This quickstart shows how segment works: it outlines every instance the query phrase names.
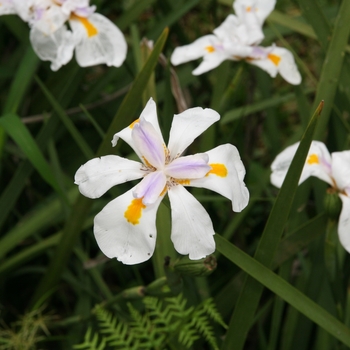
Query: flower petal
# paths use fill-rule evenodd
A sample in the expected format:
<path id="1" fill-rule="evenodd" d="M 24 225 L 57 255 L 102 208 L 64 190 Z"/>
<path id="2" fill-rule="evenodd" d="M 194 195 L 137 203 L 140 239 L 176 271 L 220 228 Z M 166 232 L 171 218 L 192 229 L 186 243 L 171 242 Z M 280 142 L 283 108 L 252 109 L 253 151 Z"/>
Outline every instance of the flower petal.
<path id="1" fill-rule="evenodd" d="M 284 48 L 274 46 L 265 48 L 265 51 L 268 52 L 266 58 L 258 59 L 252 59 L 247 62 L 255 65 L 264 70 L 272 77 L 276 76 L 278 72 L 287 82 L 291 84 L 296 85 L 300 84 L 302 79 L 297 67 L 295 63 L 294 57 L 290 51 Z"/>
<path id="2" fill-rule="evenodd" d="M 198 107 L 194 107 L 196 108 L 191 108 L 177 115 L 174 115 L 170 132 L 168 147 L 170 152 L 170 156 L 171 160 L 180 156 L 189 145 L 202 133 L 215 122 L 220 119 L 220 115 L 215 111 L 211 109 L 205 109 Z"/>
<path id="3" fill-rule="evenodd" d="M 174 160 L 166 166 L 165 170 L 165 174 L 176 179 L 194 179 L 204 177 L 208 172 L 211 168 L 208 164 L 209 156 L 205 153 L 193 155 L 178 158 Z"/>
<path id="4" fill-rule="evenodd" d="M 132 189 L 113 200 L 104 207 L 101 212 L 97 214 L 94 220 L 94 232 L 96 240 L 101 250 L 107 257 L 111 258 L 115 257 L 120 261 L 128 265 L 140 263 L 149 259 L 154 252 L 156 240 L 156 213 L 162 198 L 161 196 L 154 204 L 147 206 L 143 204 L 141 199 L 135 199 L 132 194 L 135 189 Z"/>
<path id="5" fill-rule="evenodd" d="M 246 172 L 238 151 L 236 147 L 230 144 L 223 144 L 207 152 L 209 159 L 208 165 L 212 167 L 205 177 L 199 179 L 191 180 L 189 186 L 205 188 L 216 192 L 231 200 L 232 202 L 232 210 L 236 212 L 240 212 L 247 206 L 249 199 L 249 192 L 243 180 Z"/>
<path id="6" fill-rule="evenodd" d="M 93 13 L 88 18 L 84 17 L 72 16 L 69 21 L 73 31 L 78 35 L 81 40 L 76 47 L 76 60 L 81 67 L 85 67 L 104 63 L 108 66 L 112 66 L 119 67 L 125 60 L 127 52 L 127 45 L 123 34 L 116 25 L 107 18 L 97 13 Z"/>
<path id="7" fill-rule="evenodd" d="M 215 251 L 215 242 L 212 236 L 215 234 L 211 220 L 208 214 L 200 203 L 180 184 L 169 189 L 168 193 L 171 205 L 172 229 L 171 238 L 174 244 L 175 249 L 181 254 L 185 255 L 189 254 L 189 258 L 193 260 L 201 259 Z"/>
<path id="8" fill-rule="evenodd" d="M 226 52 L 222 50 L 215 49 L 215 51 L 206 54 L 203 58 L 203 60 L 197 68 L 192 71 L 193 76 L 194 75 L 199 75 L 207 72 L 217 67 L 224 61 L 230 58 L 230 55 Z"/>
<path id="9" fill-rule="evenodd" d="M 322 142 L 316 141 L 312 141 L 304 167 L 300 177 L 299 184 L 305 181 L 308 177 L 313 176 L 317 177 L 333 186 L 333 182 L 331 178 L 331 157 L 326 146 Z M 270 179 L 272 184 L 277 187 L 281 187 L 290 165 L 299 145 L 299 142 L 288 147 L 277 156 L 271 165 L 272 173 Z"/>
<path id="10" fill-rule="evenodd" d="M 343 190 L 350 194 L 350 151 L 344 151 L 342 152 L 333 152 L 331 156 L 332 158 L 332 176 L 336 183 L 336 185 L 339 190 Z"/>
<path id="11" fill-rule="evenodd" d="M 153 126 L 159 133 L 161 136 L 161 133 L 158 121 L 157 114 L 156 104 L 152 98 L 150 98 L 142 112 L 139 119 L 136 120 L 131 124 L 130 125 L 114 135 L 112 142 L 112 146 L 115 147 L 119 139 L 120 138 L 127 142 L 134 150 L 134 145 L 133 147 L 134 142 L 131 136 L 132 130 L 136 123 L 138 123 L 140 119 L 144 119 L 152 124 Z"/>
<path id="12" fill-rule="evenodd" d="M 166 149 L 162 136 L 153 126 L 150 122 L 148 122 L 144 119 L 140 119 L 139 123 L 136 123 L 132 131 L 133 147 L 135 151 L 139 156 L 146 166 L 152 166 L 159 170 L 164 168 L 165 163 Z"/>
<path id="13" fill-rule="evenodd" d="M 15 7 L 11 0 L 0 0 L 0 15 L 17 14 L 16 8 Z"/>
<path id="14" fill-rule="evenodd" d="M 74 48 L 76 43 L 76 37 L 68 30 L 66 26 L 63 26 L 50 35 L 47 35 L 35 27 L 32 28 L 30 32 L 30 39 L 33 49 L 40 59 L 46 61 L 46 60 L 51 61 L 51 69 L 54 71 L 58 70 L 61 66 L 66 64 L 72 59 L 73 55 Z"/>
<path id="15" fill-rule="evenodd" d="M 350 197 L 347 196 L 342 194 L 339 194 L 340 197 L 342 201 L 342 208 L 339 219 L 338 226 L 338 231 L 339 239 L 345 250 L 350 253 Z"/>
<path id="16" fill-rule="evenodd" d="M 208 48 L 214 49 L 215 46 L 220 44 L 220 40 L 214 35 L 206 35 L 194 41 L 193 43 L 179 47 L 175 48 L 175 49 L 171 56 L 170 60 L 173 65 L 177 65 L 194 60 L 199 59 L 207 54 L 212 50 Z"/>
<path id="17" fill-rule="evenodd" d="M 151 173 L 150 173 L 142 179 L 142 181 L 137 185 L 135 187 L 133 194 L 135 198 L 142 198 L 142 202 L 146 205 L 152 204 L 156 202 L 161 194 L 162 194 L 165 188 L 166 184 L 166 177 L 163 171 L 156 171 Z"/>
<path id="18" fill-rule="evenodd" d="M 142 169 L 142 164 L 138 162 L 133 161 L 114 155 L 108 155 L 100 158 L 95 158 L 82 165 L 77 171 L 75 175 L 75 182 L 79 187 L 79 191 L 85 196 L 89 198 L 97 198 L 101 196 L 112 187 L 119 184 L 144 177 L 145 173 Z"/>
<path id="19" fill-rule="evenodd" d="M 248 13 L 254 14 L 258 20 L 261 26 L 268 15 L 271 13 L 275 6 L 277 0 L 234 0 L 233 7 L 237 16 L 241 19 Z"/>

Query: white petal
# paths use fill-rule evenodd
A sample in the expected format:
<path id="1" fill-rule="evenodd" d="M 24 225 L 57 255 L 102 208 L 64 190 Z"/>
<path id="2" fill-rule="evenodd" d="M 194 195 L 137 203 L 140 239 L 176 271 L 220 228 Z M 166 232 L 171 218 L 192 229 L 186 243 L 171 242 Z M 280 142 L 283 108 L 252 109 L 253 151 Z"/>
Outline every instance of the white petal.
<path id="1" fill-rule="evenodd" d="M 51 3 L 48 7 L 43 5 L 41 6 L 33 6 L 33 17 L 30 21 L 31 25 L 45 34 L 50 35 L 62 27 L 69 17 L 63 13 L 60 6 Z"/>
<path id="2" fill-rule="evenodd" d="M 203 58 L 203 60 L 197 68 L 192 71 L 193 76 L 194 75 L 199 75 L 207 72 L 217 67 L 224 61 L 228 59 L 230 59 L 230 55 L 226 52 L 217 50 L 217 51 L 210 53 L 206 54 Z"/>
<path id="3" fill-rule="evenodd" d="M 89 18 L 73 16 L 69 22 L 73 31 L 82 39 L 76 47 L 76 60 L 80 66 L 85 67 L 104 63 L 109 66 L 114 66 L 119 67 L 125 60 L 127 52 L 127 45 L 123 34 L 109 19 L 97 13 L 93 13 Z"/>
<path id="4" fill-rule="evenodd" d="M 95 158 L 82 165 L 75 174 L 75 182 L 79 187 L 79 191 L 85 196 L 89 198 L 97 198 L 101 196 L 112 187 L 118 184 L 133 180 L 138 179 L 144 176 L 145 172 L 141 170 L 142 164 L 138 162 L 133 161 L 114 155 L 109 155 L 99 158 Z"/>
<path id="5" fill-rule="evenodd" d="M 165 150 L 166 148 L 161 134 L 154 128 L 152 124 L 141 118 L 139 123 L 136 123 L 132 131 L 133 148 L 139 156 L 142 161 L 148 166 L 151 165 L 159 170 L 164 168 L 165 162 Z"/>
<path id="6" fill-rule="evenodd" d="M 257 60 L 253 59 L 247 62 L 257 66 L 266 71 L 273 77 L 277 76 L 277 72 L 289 83 L 295 85 L 300 84 L 302 79 L 295 62 L 292 53 L 286 49 L 274 46 L 270 47 L 264 49 L 269 52 L 266 58 Z"/>
<path id="7" fill-rule="evenodd" d="M 234 15 L 230 14 L 226 18 L 222 24 L 218 27 L 213 30 L 213 33 L 219 38 L 221 42 L 232 42 L 237 41 L 236 33 L 237 29 L 241 23 L 238 18 Z"/>
<path id="8" fill-rule="evenodd" d="M 174 115 L 170 132 L 169 139 L 168 147 L 170 154 L 171 159 L 173 159 L 180 156 L 187 147 L 201 134 L 215 122 L 220 119 L 220 115 L 215 111 L 211 109 L 205 109 L 198 107 L 194 107 L 196 108 L 191 108 L 177 115 Z"/>
<path id="9" fill-rule="evenodd" d="M 158 121 L 157 114 L 156 104 L 152 98 L 150 98 L 142 112 L 140 116 L 140 118 L 136 120 L 130 125 L 114 135 L 112 142 L 112 146 L 115 147 L 119 139 L 120 138 L 126 142 L 134 149 L 134 145 L 133 140 L 131 136 L 133 127 L 139 120 L 140 119 L 144 119 L 152 124 L 152 125 L 155 129 L 161 136 L 161 133 Z"/>
<path id="10" fill-rule="evenodd" d="M 218 193 L 224 196 L 232 201 L 232 207 L 233 211 L 238 212 L 242 211 L 247 205 L 249 201 L 249 192 L 243 180 L 246 172 L 238 151 L 236 147 L 230 144 L 223 144 L 207 152 L 209 159 L 208 164 L 214 169 L 204 177 L 200 179 L 191 180 L 189 186 L 198 187 L 209 189 Z"/>
<path id="11" fill-rule="evenodd" d="M 338 224 L 338 231 L 339 239 L 345 250 L 349 252 L 350 254 L 350 197 L 349 197 L 345 195 L 341 194 L 339 195 L 342 201 L 342 208 Z"/>
<path id="12" fill-rule="evenodd" d="M 313 176 L 317 177 L 333 186 L 333 183 L 331 177 L 331 157 L 326 146 L 322 142 L 316 141 L 312 141 L 310 148 L 299 182 L 299 184 L 305 181 L 308 177 Z M 288 147 L 276 157 L 271 166 L 272 172 L 270 180 L 273 185 L 277 187 L 281 187 L 290 165 L 299 145 L 300 142 Z"/>
<path id="13" fill-rule="evenodd" d="M 137 185 L 135 187 L 133 194 L 134 198 L 142 198 L 142 202 L 146 205 L 152 204 L 156 202 L 161 194 L 162 194 L 165 188 L 166 184 L 166 178 L 165 174 L 161 171 L 157 171 L 150 173 L 142 179 L 142 181 Z"/>
<path id="14" fill-rule="evenodd" d="M 54 71 L 58 70 L 61 66 L 66 64 L 72 59 L 75 43 L 76 45 L 76 39 L 72 32 L 67 29 L 65 25 L 60 28 L 50 35 L 46 35 L 35 27 L 32 28 L 30 32 L 30 39 L 33 49 L 40 59 L 46 61 L 46 60 L 51 61 L 51 69 Z"/>
<path id="15" fill-rule="evenodd" d="M 17 14 L 16 8 L 15 7 L 11 0 L 0 0 L 0 15 Z"/>
<path id="16" fill-rule="evenodd" d="M 193 260 L 201 259 L 215 251 L 215 242 L 212 236 L 215 234 L 211 220 L 208 214 L 200 203 L 180 184 L 169 189 L 168 193 L 171 206 L 172 225 L 171 240 L 173 241 L 175 249 L 181 254 L 185 255 L 189 254 L 189 258 Z"/>
<path id="17" fill-rule="evenodd" d="M 240 18 L 244 18 L 245 13 L 250 12 L 254 13 L 258 20 L 261 26 L 268 15 L 271 13 L 275 6 L 276 0 L 234 0 L 233 7 L 237 16 Z"/>
<path id="18" fill-rule="evenodd" d="M 198 154 L 177 158 L 167 165 L 165 169 L 166 176 L 172 177 L 176 179 L 194 179 L 204 177 L 208 172 L 211 168 L 208 165 L 209 156 L 205 153 L 200 153 L 202 154 Z"/>
<path id="19" fill-rule="evenodd" d="M 208 48 L 213 47 L 221 43 L 215 35 L 206 35 L 196 40 L 192 43 L 184 46 L 178 47 L 175 49 L 171 56 L 171 62 L 173 65 L 177 65 L 194 60 L 198 59 L 208 54 Z"/>
<path id="20" fill-rule="evenodd" d="M 350 191 L 350 151 L 344 151 L 340 152 L 333 152 L 331 156 L 332 158 L 332 176 L 336 183 L 337 188 L 340 190 L 344 190 L 348 192 Z"/>
<path id="21" fill-rule="evenodd" d="M 106 205 L 100 213 L 95 216 L 94 223 L 94 232 L 96 240 L 101 250 L 107 257 L 111 258 L 115 257 L 125 264 L 135 264 L 143 262 L 149 259 L 154 252 L 156 240 L 156 225 L 155 223 L 157 210 L 162 198 L 161 196 L 157 202 L 151 205 L 141 208 L 140 199 L 135 199 L 132 194 L 134 189 L 133 189 L 118 197 Z"/>

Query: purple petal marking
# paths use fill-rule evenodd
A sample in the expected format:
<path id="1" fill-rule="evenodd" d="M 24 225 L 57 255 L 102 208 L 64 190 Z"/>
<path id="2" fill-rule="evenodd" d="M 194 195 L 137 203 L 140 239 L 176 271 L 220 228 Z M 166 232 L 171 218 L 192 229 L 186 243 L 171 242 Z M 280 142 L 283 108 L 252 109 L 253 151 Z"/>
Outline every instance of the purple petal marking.
<path id="1" fill-rule="evenodd" d="M 139 154 L 141 154 L 143 158 L 142 160 L 146 166 L 152 166 L 159 170 L 163 169 L 165 164 L 165 146 L 161 136 L 154 128 L 151 123 L 144 120 L 140 120 L 140 122 L 135 125 L 132 131 L 132 137 Z"/>
<path id="2" fill-rule="evenodd" d="M 182 157 L 178 158 L 174 160 L 166 166 L 165 170 L 165 174 L 176 179 L 195 179 L 204 177 L 210 170 L 211 168 L 208 164 L 209 158 L 207 154 L 203 153 L 204 154 L 199 154 Z"/>
<path id="3" fill-rule="evenodd" d="M 155 171 L 145 176 L 143 179 L 135 188 L 133 195 L 136 198 L 143 198 L 142 202 L 146 205 L 152 204 L 156 202 L 159 197 L 162 193 L 166 185 L 166 177 L 163 171 Z"/>

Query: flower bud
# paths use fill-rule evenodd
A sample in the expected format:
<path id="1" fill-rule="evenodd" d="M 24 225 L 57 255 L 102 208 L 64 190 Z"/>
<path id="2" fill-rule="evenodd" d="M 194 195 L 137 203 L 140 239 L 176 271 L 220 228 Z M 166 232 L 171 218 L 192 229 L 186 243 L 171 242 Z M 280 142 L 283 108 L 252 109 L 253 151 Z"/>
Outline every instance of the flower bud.
<path id="1" fill-rule="evenodd" d="M 206 276 L 210 274 L 215 270 L 217 265 L 217 261 L 214 255 L 210 255 L 205 258 L 197 260 L 189 260 L 188 256 L 184 256 L 176 261 L 173 266 L 175 271 L 185 275 L 194 276 L 198 277 L 201 276 Z"/>
<path id="2" fill-rule="evenodd" d="M 341 211 L 342 205 L 342 203 L 338 193 L 335 189 L 331 188 L 329 188 L 326 193 L 326 195 L 324 199 L 324 204 L 325 210 L 329 218 L 333 220 L 338 220 Z"/>

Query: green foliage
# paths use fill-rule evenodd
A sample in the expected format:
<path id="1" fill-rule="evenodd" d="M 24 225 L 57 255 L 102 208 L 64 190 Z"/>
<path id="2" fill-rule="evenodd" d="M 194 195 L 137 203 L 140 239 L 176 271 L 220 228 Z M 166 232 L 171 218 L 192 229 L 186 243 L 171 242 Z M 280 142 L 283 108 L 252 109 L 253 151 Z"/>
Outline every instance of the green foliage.
<path id="1" fill-rule="evenodd" d="M 35 310 L 24 315 L 17 321 L 12 323 L 10 328 L 4 325 L 0 329 L 0 350 L 30 350 L 37 349 L 38 344 L 45 339 L 44 335 L 48 335 L 47 324 L 52 320 L 52 316 L 42 314 L 40 310 Z"/>
<path id="2" fill-rule="evenodd" d="M 141 312 L 130 303 L 127 304 L 129 312 L 130 320 L 128 321 L 118 319 L 110 312 L 99 306 L 95 307 L 94 311 L 98 324 L 98 331 L 94 334 L 90 327 L 86 332 L 83 343 L 73 347 L 76 349 L 91 350 L 114 349 L 190 349 L 199 338 L 203 339 L 210 345 L 212 349 L 219 349 L 213 327 L 210 322 L 211 320 L 227 328 L 216 308 L 212 299 L 207 299 L 197 306 L 186 307 L 186 300 L 181 294 L 175 297 L 162 299 L 151 297 L 145 297 L 142 301 L 144 308 L 144 312 Z"/>

